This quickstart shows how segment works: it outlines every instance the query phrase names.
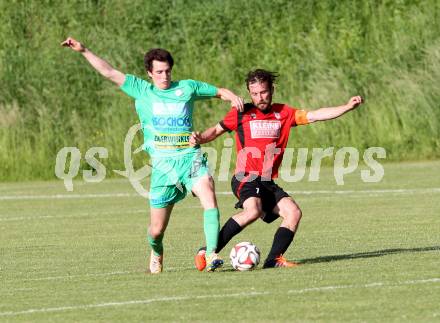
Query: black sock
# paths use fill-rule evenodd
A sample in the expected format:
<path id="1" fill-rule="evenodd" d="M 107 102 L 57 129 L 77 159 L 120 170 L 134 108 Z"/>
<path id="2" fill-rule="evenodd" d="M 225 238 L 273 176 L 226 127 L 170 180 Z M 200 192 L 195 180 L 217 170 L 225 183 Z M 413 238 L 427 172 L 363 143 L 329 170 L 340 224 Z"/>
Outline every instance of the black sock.
<path id="1" fill-rule="evenodd" d="M 274 261 L 276 257 L 278 257 L 283 254 L 285 253 L 285 252 L 288 248 L 293 240 L 295 234 L 296 233 L 284 227 L 279 227 L 274 236 L 272 247 L 267 258 L 265 262 L 265 266 L 270 265 L 269 263 Z"/>
<path id="2" fill-rule="evenodd" d="M 242 231 L 243 228 L 231 217 L 228 221 L 224 224 L 219 233 L 218 244 L 217 243 L 216 253 L 219 253 L 232 238 L 237 234 Z"/>

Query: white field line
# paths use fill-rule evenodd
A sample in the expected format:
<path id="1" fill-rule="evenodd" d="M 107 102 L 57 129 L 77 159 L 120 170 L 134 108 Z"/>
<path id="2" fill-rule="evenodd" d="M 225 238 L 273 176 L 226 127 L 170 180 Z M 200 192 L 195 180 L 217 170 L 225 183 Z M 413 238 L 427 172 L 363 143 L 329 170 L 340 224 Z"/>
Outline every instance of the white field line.
<path id="1" fill-rule="evenodd" d="M 80 278 L 94 277 L 107 276 L 112 276 L 129 275 L 133 274 L 146 273 L 142 269 L 137 271 L 118 271 L 112 272 L 94 273 L 90 273 L 74 275 L 52 276 L 36 278 L 30 278 L 14 277 L 14 279 L 20 279 L 23 281 L 40 281 L 63 280 L 68 280 Z M 165 271 L 169 272 L 185 270 L 193 270 L 194 268 L 193 266 L 189 267 L 169 267 L 167 266 Z"/>
<path id="2" fill-rule="evenodd" d="M 9 217 L 3 217 L 5 218 L 0 217 L 0 222 L 20 221 L 37 220 L 54 219 L 77 218 L 91 216 L 106 216 L 114 214 L 121 214 L 125 215 L 132 214 L 142 214 L 149 215 L 149 211 L 148 207 L 137 210 L 131 210 L 111 211 L 102 213 L 96 212 L 89 212 L 81 213 L 66 215 L 39 215 L 31 216 Z M 202 209 L 202 205 L 179 205 L 179 209 Z"/>
<path id="3" fill-rule="evenodd" d="M 361 285 L 341 285 L 321 287 L 308 288 L 297 290 L 289 290 L 288 292 L 289 294 L 293 293 L 298 294 L 309 292 L 318 291 L 324 291 L 342 289 L 370 288 L 379 287 L 392 287 L 406 285 L 420 284 L 429 283 L 440 283 L 440 278 L 430 278 L 432 279 L 416 280 L 411 280 L 402 282 L 392 283 L 388 283 L 378 282 Z"/>
<path id="4" fill-rule="evenodd" d="M 54 276 L 38 278 L 23 279 L 23 280 L 28 281 L 36 281 L 57 280 L 67 280 L 75 278 L 93 277 L 106 276 L 127 275 L 136 273 L 140 273 L 139 272 L 133 271 L 114 271 L 116 272 L 98 273 L 92 273 L 80 275 L 72 275 L 58 276 Z"/>
<path id="5" fill-rule="evenodd" d="M 440 193 L 440 188 L 423 188 L 421 189 L 384 189 L 362 190 L 322 190 L 316 191 L 312 190 L 308 191 L 285 191 L 289 194 L 300 194 L 304 195 L 323 194 L 338 194 L 342 195 L 361 194 L 399 194 L 432 193 Z"/>
<path id="6" fill-rule="evenodd" d="M 380 194 L 413 194 L 436 193 L 440 193 L 440 188 L 422 188 L 420 189 L 383 189 L 361 190 L 314 190 L 292 191 L 285 191 L 289 194 L 305 195 L 326 194 L 349 195 L 364 194 L 368 195 L 371 194 L 375 195 Z M 50 199 L 48 200 L 65 199 L 86 199 L 99 198 L 142 197 L 138 194 L 134 193 L 104 193 L 100 194 L 64 194 L 42 195 L 0 195 L 0 200 L 43 200 Z M 232 195 L 232 191 L 217 191 L 216 195 Z"/>
<path id="7" fill-rule="evenodd" d="M 24 200 L 57 199 L 71 199 L 104 198 L 128 197 L 140 196 L 136 194 L 124 193 L 102 193 L 100 194 L 64 194 L 42 195 L 6 195 L 0 196 L 0 200 Z"/>
<path id="8" fill-rule="evenodd" d="M 149 214 L 149 210 L 146 208 L 141 209 L 137 210 L 130 210 L 112 211 L 101 213 L 103 212 L 86 212 L 74 214 L 66 215 L 40 215 L 30 216 L 12 217 L 8 217 L 0 218 L 0 222 L 15 221 L 31 220 L 50 219 L 56 219 L 73 218 L 89 216 L 106 216 L 114 214 L 123 214 L 125 215 L 130 214 L 134 214 L 145 213 L 145 215 Z"/>
<path id="9" fill-rule="evenodd" d="M 84 310 L 94 308 L 116 307 L 120 306 L 141 305 L 149 304 L 157 302 L 175 302 L 192 300 L 197 299 L 208 299 L 234 297 L 251 297 L 280 294 L 264 291 L 248 291 L 250 292 L 209 295 L 187 295 L 168 297 L 155 298 L 140 300 L 135 300 L 120 302 L 108 302 L 95 304 L 75 305 L 70 306 L 54 307 L 34 309 L 30 309 L 19 311 L 0 312 L 0 316 L 14 316 L 39 313 L 60 312 L 72 310 Z M 395 287 L 407 285 L 434 283 L 440 283 L 440 278 L 429 278 L 431 279 L 413 280 L 393 283 L 381 282 L 353 285 L 344 285 L 326 286 L 300 289 L 288 290 L 286 294 L 298 294 L 310 292 L 321 292 L 334 291 L 340 289 L 362 289 L 388 287 Z"/>

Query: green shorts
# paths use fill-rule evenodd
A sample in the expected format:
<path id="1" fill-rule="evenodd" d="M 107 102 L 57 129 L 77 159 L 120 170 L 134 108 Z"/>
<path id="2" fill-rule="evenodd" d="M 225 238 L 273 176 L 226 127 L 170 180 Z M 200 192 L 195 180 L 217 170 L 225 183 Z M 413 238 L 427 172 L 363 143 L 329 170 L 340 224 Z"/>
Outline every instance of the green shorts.
<path id="1" fill-rule="evenodd" d="M 200 150 L 196 151 L 198 152 L 176 157 L 168 158 L 162 158 L 154 159 L 152 165 L 152 171 L 150 187 L 150 206 L 154 208 L 162 208 L 176 203 L 184 198 L 187 193 L 191 191 L 194 185 L 200 178 L 209 173 L 207 158 L 206 154 L 202 155 Z"/>

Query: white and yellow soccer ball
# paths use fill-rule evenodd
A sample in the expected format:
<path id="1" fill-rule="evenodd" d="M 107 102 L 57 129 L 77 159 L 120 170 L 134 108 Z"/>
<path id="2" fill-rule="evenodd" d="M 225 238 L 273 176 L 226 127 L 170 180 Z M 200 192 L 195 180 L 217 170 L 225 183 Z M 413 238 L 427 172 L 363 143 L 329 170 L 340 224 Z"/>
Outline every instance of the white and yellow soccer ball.
<path id="1" fill-rule="evenodd" d="M 240 242 L 233 247 L 230 253 L 230 258 L 232 267 L 236 270 L 241 271 L 247 271 L 256 268 L 259 263 L 260 259 L 260 252 L 257 246 L 249 242 Z"/>

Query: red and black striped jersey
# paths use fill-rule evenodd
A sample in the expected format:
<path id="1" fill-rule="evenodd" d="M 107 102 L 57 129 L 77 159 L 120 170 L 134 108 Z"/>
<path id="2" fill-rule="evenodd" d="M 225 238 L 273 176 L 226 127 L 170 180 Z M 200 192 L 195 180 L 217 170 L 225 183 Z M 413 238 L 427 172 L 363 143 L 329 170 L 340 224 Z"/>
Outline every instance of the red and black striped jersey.
<path id="1" fill-rule="evenodd" d="M 276 103 L 271 105 L 270 110 L 263 112 L 251 104 L 246 104 L 243 112 L 240 112 L 234 107 L 227 113 L 223 120 L 219 123 L 224 130 L 231 131 L 235 131 L 236 140 L 237 158 L 235 173 L 240 173 L 255 174 L 263 178 L 272 179 L 278 177 L 278 170 L 282 160 L 285 148 L 287 144 L 290 132 L 290 128 L 294 126 L 308 123 L 306 115 L 307 111 L 293 108 L 283 104 Z"/>

